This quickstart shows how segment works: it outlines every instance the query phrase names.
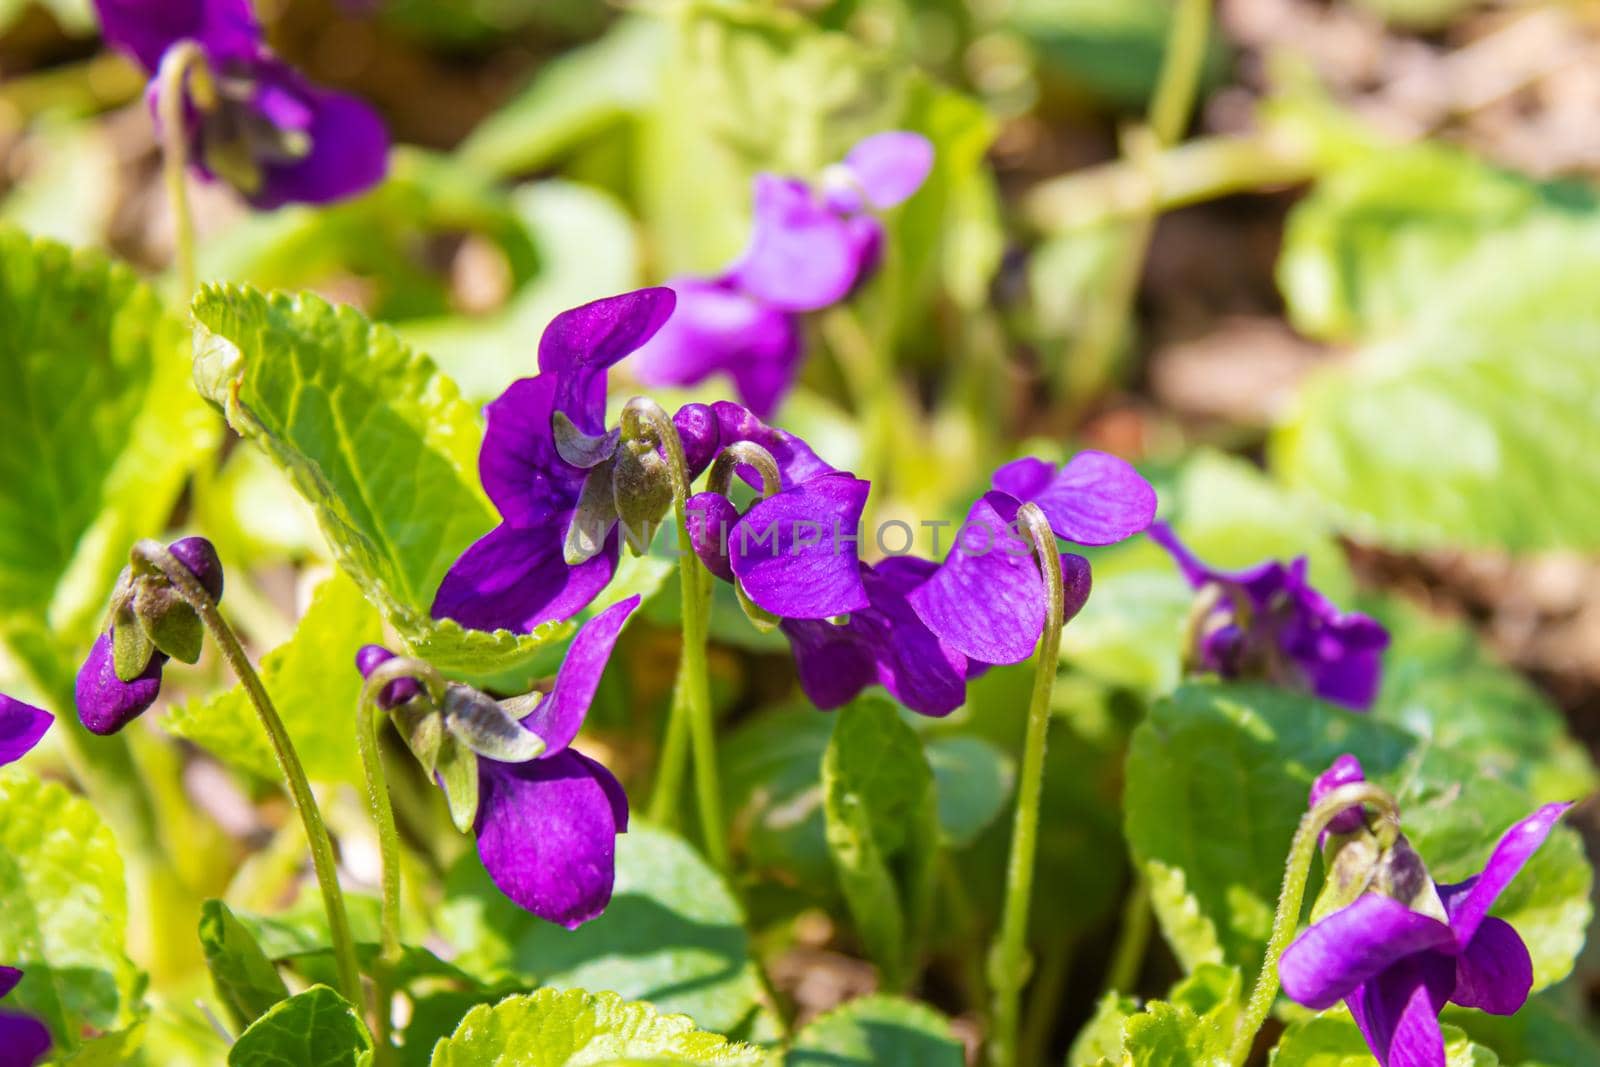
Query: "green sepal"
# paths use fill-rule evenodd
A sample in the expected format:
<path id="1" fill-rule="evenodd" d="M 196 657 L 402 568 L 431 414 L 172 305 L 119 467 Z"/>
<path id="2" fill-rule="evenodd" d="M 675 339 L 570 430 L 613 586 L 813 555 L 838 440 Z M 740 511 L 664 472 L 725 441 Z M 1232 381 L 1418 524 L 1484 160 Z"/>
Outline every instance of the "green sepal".
<path id="1" fill-rule="evenodd" d="M 672 503 L 673 497 L 672 479 L 666 461 L 653 443 L 642 439 L 624 441 L 613 457 L 611 480 L 616 512 L 622 523 L 624 536 L 631 551 L 636 555 L 643 555 Z"/>
<path id="2" fill-rule="evenodd" d="M 620 431 L 614 430 L 599 436 L 590 436 L 579 430 L 566 414 L 558 410 L 552 416 L 552 432 L 556 449 L 562 460 L 573 466 L 583 469 L 591 469 L 611 458 L 615 451 Z"/>
<path id="3" fill-rule="evenodd" d="M 613 464 L 606 463 L 591 469 L 584 482 L 566 536 L 563 552 L 565 562 L 570 566 L 576 566 L 598 555 L 602 550 L 617 518 L 612 486 Z"/>
<path id="4" fill-rule="evenodd" d="M 113 666 L 118 679 L 124 682 L 131 682 L 140 676 L 148 667 L 155 650 L 155 645 L 151 637 L 129 603 L 125 602 L 115 610 L 111 633 Z"/>
<path id="5" fill-rule="evenodd" d="M 415 698 L 390 711 L 391 719 L 402 740 L 417 760 L 424 773 L 431 779 L 435 773 L 441 748 L 445 739 L 443 716 L 426 698 Z"/>
<path id="6" fill-rule="evenodd" d="M 204 624 L 191 605 L 161 576 L 136 579 L 133 584 L 132 610 L 154 647 L 174 659 L 190 665 L 198 662 L 204 641 Z"/>
<path id="7" fill-rule="evenodd" d="M 450 684 L 446 692 L 444 710 L 444 727 L 455 739 L 472 752 L 503 763 L 524 763 L 536 758 L 546 750 L 545 740 L 521 725 L 501 704 L 480 691 L 464 685 Z"/>
<path id="8" fill-rule="evenodd" d="M 454 734 L 446 733 L 439 751 L 435 771 L 445 795 L 453 824 L 460 833 L 470 833 L 474 824 L 478 805 L 479 791 L 478 756 L 455 738 Z"/>
<path id="9" fill-rule="evenodd" d="M 737 579 L 734 584 L 739 605 L 750 622 L 760 633 L 768 633 L 774 630 L 781 621 L 779 617 L 763 609 L 750 598 Z"/>

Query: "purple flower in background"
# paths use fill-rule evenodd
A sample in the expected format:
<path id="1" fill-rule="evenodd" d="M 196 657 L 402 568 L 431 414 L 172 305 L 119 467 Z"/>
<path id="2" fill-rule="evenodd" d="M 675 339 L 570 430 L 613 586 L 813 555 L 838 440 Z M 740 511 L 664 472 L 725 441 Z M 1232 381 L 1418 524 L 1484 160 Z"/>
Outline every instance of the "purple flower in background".
<path id="1" fill-rule="evenodd" d="M 324 203 L 363 191 L 381 180 L 386 170 L 389 140 L 380 117 L 361 100 L 314 85 L 268 50 L 249 0 L 95 0 L 105 40 L 135 58 L 153 77 L 170 47 L 183 41 L 193 41 L 203 50 L 217 94 L 212 106 L 202 107 L 192 90 L 185 105 L 191 161 L 201 175 L 226 179 L 253 205 L 266 210 L 290 202 Z M 153 109 L 157 107 L 158 85 L 152 80 L 149 93 Z"/>
<path id="2" fill-rule="evenodd" d="M 0 766 L 16 761 L 38 744 L 54 719 L 48 712 L 0 693 Z M 0 996 L 4 996 L 4 991 L 0 989 Z"/>
<path id="3" fill-rule="evenodd" d="M 481 482 L 503 521 L 466 550 L 445 576 L 432 607 L 432 614 L 476 629 L 527 632 L 544 622 L 569 618 L 591 602 L 612 578 L 621 550 L 613 518 L 585 558 L 569 563 L 568 542 L 587 485 L 607 474 L 617 438 L 605 432 L 606 370 L 653 336 L 671 314 L 675 297 L 669 288 L 649 288 L 590 303 L 556 316 L 540 339 L 537 376 L 516 381 L 486 409 L 487 427 L 479 459 Z M 578 436 L 561 438 L 556 420 L 559 414 Z"/>
<path id="4" fill-rule="evenodd" d="M 570 746 L 582 726 L 622 626 L 641 601 L 637 594 L 610 606 L 586 622 L 574 636 L 551 689 L 518 721 L 545 743 L 541 754 L 525 762 L 508 764 L 478 754 L 478 800 L 473 828 L 481 861 L 496 886 L 518 905 L 549 922 L 575 928 L 603 913 L 613 890 L 615 837 L 627 829 L 629 806 L 623 787 L 605 767 Z M 363 677 L 394 655 L 379 646 L 368 646 L 356 660 Z"/>
<path id="5" fill-rule="evenodd" d="M 1361 613 L 1342 612 L 1308 582 L 1306 558 L 1300 557 L 1287 564 L 1272 560 L 1244 571 L 1228 572 L 1207 567 L 1188 550 L 1164 522 L 1151 525 L 1149 536 L 1170 553 L 1193 588 L 1216 591 L 1198 628 L 1194 657 L 1200 666 L 1228 678 L 1265 677 L 1357 711 L 1367 711 L 1376 697 L 1381 679 L 1381 657 L 1390 637 L 1379 622 Z"/>
<path id="6" fill-rule="evenodd" d="M 841 302 L 875 269 L 881 257 L 884 230 L 873 213 L 897 206 L 917 191 L 932 168 L 934 148 L 926 138 L 911 132 L 893 131 L 871 136 L 855 146 L 842 162 L 830 166 L 815 186 L 794 178 L 761 173 L 754 181 L 752 233 L 748 245 L 737 261 L 720 276 L 709 279 L 679 278 L 667 283 L 679 296 L 678 311 L 654 340 L 642 348 L 632 365 L 641 380 L 652 385 L 691 385 L 719 372 L 732 378 L 741 400 L 760 418 L 770 417 L 792 384 L 804 353 L 800 314 Z"/>
<path id="7" fill-rule="evenodd" d="M 159 696 L 163 670 L 170 657 L 158 648 L 153 648 L 146 666 L 138 675 L 128 680 L 121 679 L 115 670 L 114 653 L 115 624 L 97 637 L 76 677 L 75 700 L 80 721 L 91 732 L 102 735 L 114 734 L 151 707 Z M 192 536 L 173 542 L 167 548 L 199 581 L 214 601 L 220 601 L 224 586 L 223 570 L 213 545 L 204 537 Z M 139 626 L 143 623 L 130 617 L 122 625 Z"/>
<path id="8" fill-rule="evenodd" d="M 943 564 L 907 598 L 916 614 L 950 649 L 980 664 L 1020 663 L 1032 654 L 1043 631 L 1048 603 L 1031 544 L 1016 526 L 1020 505 L 1031 502 L 1042 510 L 1057 538 L 1092 547 L 1119 542 L 1145 529 L 1153 518 L 1157 500 L 1153 489 L 1127 462 L 1102 452 L 1085 450 L 1059 469 L 1040 459 L 1024 458 L 1001 467 L 992 478 L 993 490 L 975 501 Z M 1066 619 L 1080 610 L 1089 593 L 1091 577 L 1088 561 L 1072 553 L 1061 555 Z"/>
<path id="9" fill-rule="evenodd" d="M 1500 1015 L 1515 1014 L 1527 1000 L 1534 979 L 1528 947 L 1510 924 L 1488 915 L 1491 906 L 1546 839 L 1569 804 L 1547 804 L 1511 827 L 1501 838 L 1481 873 L 1454 885 L 1437 885 L 1422 899 L 1433 915 L 1371 890 L 1311 926 L 1284 953 L 1278 965 L 1283 990 L 1294 1002 L 1322 1011 L 1344 999 L 1381 1067 L 1446 1067 L 1446 1057 L 1438 1017 L 1448 1001 Z M 1347 756 L 1349 763 L 1339 775 L 1344 781 L 1360 780 L 1360 766 Z"/>
<path id="10" fill-rule="evenodd" d="M 38 1020 L 26 1014 L 0 1010 L 0 1067 L 31 1067 L 44 1057 L 51 1047 L 51 1039 L 48 1029 Z M 24 973 L 17 968 L 0 965 L 0 998 L 6 997 L 22 979 Z"/>

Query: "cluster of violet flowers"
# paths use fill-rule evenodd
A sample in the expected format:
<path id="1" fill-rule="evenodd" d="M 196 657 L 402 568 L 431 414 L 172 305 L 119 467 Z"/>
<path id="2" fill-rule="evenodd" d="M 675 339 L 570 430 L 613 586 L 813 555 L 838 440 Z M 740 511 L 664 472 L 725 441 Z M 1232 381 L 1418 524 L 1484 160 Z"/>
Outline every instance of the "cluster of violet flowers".
<path id="1" fill-rule="evenodd" d="M 1526 1003 L 1533 984 L 1532 961 L 1526 944 L 1510 924 L 1487 913 L 1541 846 L 1571 804 L 1546 804 L 1505 831 L 1480 873 L 1454 884 L 1437 884 L 1404 836 L 1356 806 L 1340 811 L 1329 821 L 1322 845 L 1329 882 L 1315 920 L 1283 953 L 1277 967 L 1283 991 L 1296 1003 L 1320 1012 L 1344 1001 L 1381 1067 L 1445 1067 L 1447 1060 L 1438 1017 L 1448 1002 L 1498 1015 L 1513 1015 Z M 1353 756 L 1344 755 L 1314 781 L 1310 796 L 1311 808 L 1343 786 L 1366 781 L 1362 767 Z"/>

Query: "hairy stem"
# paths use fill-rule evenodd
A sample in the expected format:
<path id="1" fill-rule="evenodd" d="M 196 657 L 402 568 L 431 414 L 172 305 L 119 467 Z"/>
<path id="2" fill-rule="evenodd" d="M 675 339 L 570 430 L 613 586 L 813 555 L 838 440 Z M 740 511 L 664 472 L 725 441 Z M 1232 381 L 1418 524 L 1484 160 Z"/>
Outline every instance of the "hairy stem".
<path id="1" fill-rule="evenodd" d="M 1394 802 L 1387 792 L 1372 783 L 1360 782 L 1343 786 L 1329 793 L 1302 818 L 1291 844 L 1277 906 L 1261 971 L 1251 995 L 1238 1021 L 1229 1061 L 1237 1067 L 1246 1061 L 1252 1049 L 1256 1035 L 1270 1013 L 1279 989 L 1278 961 L 1292 940 L 1298 926 L 1308 876 L 1321 833 L 1336 816 L 1352 807 L 1369 804 L 1380 809 L 1383 817 L 1398 828 L 1399 816 Z"/>
<path id="2" fill-rule="evenodd" d="M 338 878 L 332 842 L 290 735 L 239 640 L 202 584 L 187 567 L 156 541 L 139 541 L 133 552 L 140 561 L 158 569 L 195 610 L 216 641 L 225 660 L 242 685 L 266 733 L 307 836 L 316 879 L 321 891 L 342 995 L 352 1004 L 361 1004 L 361 981 L 354 941 Z"/>
<path id="3" fill-rule="evenodd" d="M 184 40 L 174 45 L 164 54 L 156 77 L 159 130 L 163 159 L 163 178 L 173 216 L 176 267 L 183 300 L 187 303 L 196 289 L 195 244 L 193 217 L 188 197 L 186 172 L 189 162 L 187 103 L 191 96 L 199 109 L 208 110 L 215 106 L 215 91 L 205 53 L 196 41 Z"/>
<path id="4" fill-rule="evenodd" d="M 726 871 L 729 862 L 716 759 L 715 723 L 712 716 L 707 655 L 710 605 L 709 577 L 692 548 L 688 525 L 689 473 L 681 439 L 670 416 L 657 404 L 645 398 L 634 398 L 624 407 L 623 435 L 636 436 L 645 431 L 664 448 L 672 483 L 677 532 L 682 611 L 682 650 L 672 715 L 686 718 L 694 759 L 696 795 L 706 853 L 715 868 Z M 675 726 L 669 722 L 669 748 Z M 658 797 L 661 790 L 665 773 L 658 780 Z M 676 803 L 670 797 L 662 803 Z"/>
<path id="5" fill-rule="evenodd" d="M 989 976 L 994 998 L 989 1049 L 991 1067 L 1017 1067 L 1021 993 L 1031 968 L 1027 940 L 1052 694 L 1057 671 L 1064 610 L 1064 595 L 1058 545 L 1046 519 L 1036 505 L 1027 502 L 1019 509 L 1018 520 L 1031 538 L 1046 593 L 1046 611 L 1043 631 L 1036 654 L 1034 683 L 1028 714 L 1000 929 L 989 963 Z"/>

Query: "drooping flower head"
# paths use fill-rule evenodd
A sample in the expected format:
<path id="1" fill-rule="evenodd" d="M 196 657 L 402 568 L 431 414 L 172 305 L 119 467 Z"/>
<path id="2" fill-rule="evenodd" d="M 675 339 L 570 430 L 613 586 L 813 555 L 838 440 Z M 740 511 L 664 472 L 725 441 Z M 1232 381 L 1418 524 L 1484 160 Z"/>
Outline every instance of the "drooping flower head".
<path id="1" fill-rule="evenodd" d="M 451 795 L 452 813 L 464 812 L 475 836 L 480 859 L 495 885 L 519 906 L 548 921 L 574 929 L 601 914 L 609 903 L 614 883 L 615 836 L 627 830 L 629 807 L 623 787 L 604 766 L 570 746 L 585 719 L 620 630 L 641 599 L 635 595 L 598 613 L 577 630 L 550 691 L 497 702 L 467 686 L 449 685 L 442 710 L 443 728 L 430 736 L 476 749 L 463 752 L 474 768 L 466 777 L 448 780 L 440 761 L 449 751 L 417 752 L 428 772 L 440 778 L 448 790 L 473 789 L 470 804 L 461 795 Z M 363 677 L 392 655 L 372 645 L 357 657 Z M 392 682 L 379 701 L 392 707 L 421 693 L 419 688 L 391 692 Z"/>
<path id="2" fill-rule="evenodd" d="M 1515 1014 L 1527 1000 L 1534 979 L 1527 945 L 1511 925 L 1487 912 L 1541 845 L 1570 804 L 1547 804 L 1506 830 L 1481 873 L 1453 885 L 1439 885 L 1426 877 L 1375 878 L 1353 901 L 1318 919 L 1285 951 L 1278 965 L 1282 988 L 1293 1001 L 1318 1011 L 1344 1000 L 1381 1067 L 1446 1067 L 1446 1055 L 1438 1017 L 1448 1001 L 1499 1015 Z M 1359 763 L 1347 756 L 1332 772 L 1341 784 L 1361 780 Z M 1345 834 L 1360 829 L 1362 817 L 1358 810 L 1343 824 Z M 1326 794 L 1333 782 L 1319 780 Z"/>
<path id="3" fill-rule="evenodd" d="M 201 175 L 226 179 L 253 205 L 266 210 L 290 202 L 322 203 L 355 194 L 379 182 L 386 171 L 389 141 L 381 119 L 361 100 L 315 86 L 267 49 L 262 31 L 248 0 L 94 0 L 106 41 L 136 59 L 149 75 L 155 76 L 167 51 L 180 42 L 193 41 L 204 53 L 216 99 L 207 102 L 191 91 L 185 104 L 190 161 Z M 152 80 L 149 93 L 153 111 L 158 106 L 159 85 Z"/>
<path id="4" fill-rule="evenodd" d="M 669 288 L 649 288 L 590 303 L 556 316 L 539 342 L 538 375 L 515 382 L 486 409 L 487 427 L 478 464 L 483 487 L 503 518 L 500 524 L 466 550 L 444 578 L 432 608 L 433 615 L 477 629 L 528 632 L 543 622 L 568 618 L 590 603 L 610 581 L 620 555 L 614 475 L 620 462 L 644 461 L 650 457 L 620 449 L 619 434 L 605 429 L 606 370 L 654 335 L 672 312 L 675 297 Z"/>
<path id="5" fill-rule="evenodd" d="M 973 504 L 944 562 L 907 597 L 918 618 L 951 650 L 979 664 L 1011 664 L 1028 659 L 1043 634 L 1048 600 L 1031 544 L 1017 527 L 1019 508 L 1028 502 L 1040 508 L 1057 538 L 1089 547 L 1119 543 L 1145 529 L 1153 519 L 1157 500 L 1153 489 L 1127 462 L 1102 452 L 1084 451 L 1059 468 L 1036 458 L 1023 458 L 1001 467 L 993 476 L 992 489 Z M 1080 610 L 1089 595 L 1091 576 L 1088 561 L 1072 553 L 1061 554 L 1066 618 Z"/>
<path id="6" fill-rule="evenodd" d="M 1268 679 L 1361 712 L 1369 709 L 1377 694 L 1381 677 L 1382 653 L 1390 638 L 1379 622 L 1359 612 L 1343 612 L 1310 584 L 1304 556 L 1289 562 L 1269 561 L 1244 571 L 1228 572 L 1208 567 L 1191 553 L 1164 522 L 1150 527 L 1150 537 L 1170 553 L 1191 585 L 1202 593 L 1191 656 L 1200 667 L 1228 678 L 1251 677 Z"/>
<path id="7" fill-rule="evenodd" d="M 0 1010 L 0 1067 L 32 1067 L 48 1054 L 52 1043 L 48 1029 L 37 1019 L 22 1013 Z M 24 973 L 17 968 L 0 965 L 0 998 L 6 997 L 22 979 Z"/>
<path id="8" fill-rule="evenodd" d="M 77 675 L 75 694 L 79 719 L 90 732 L 106 735 L 115 733 L 153 706 L 160 692 L 163 668 L 173 656 L 192 664 L 199 656 L 200 624 L 198 617 L 160 575 L 124 573 L 113 596 L 111 622 L 97 638 Z M 220 601 L 225 583 L 222 567 L 213 545 L 206 538 L 194 536 L 174 541 L 167 550 L 195 576 L 213 601 Z"/>
<path id="9" fill-rule="evenodd" d="M 803 355 L 803 333 L 799 315 L 835 304 L 849 296 L 873 271 L 881 258 L 884 230 L 875 212 L 890 209 L 914 195 L 932 169 L 933 147 L 925 137 L 906 131 L 889 131 L 862 140 L 841 161 L 829 167 L 815 185 L 795 178 L 763 173 L 755 178 L 751 238 L 738 260 L 722 274 L 711 279 L 679 278 L 667 283 L 678 295 L 678 310 L 656 338 L 642 348 L 632 365 L 642 381 L 652 385 L 690 385 L 720 372 L 731 377 L 741 400 L 758 418 L 770 418 L 794 381 Z"/>

